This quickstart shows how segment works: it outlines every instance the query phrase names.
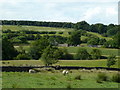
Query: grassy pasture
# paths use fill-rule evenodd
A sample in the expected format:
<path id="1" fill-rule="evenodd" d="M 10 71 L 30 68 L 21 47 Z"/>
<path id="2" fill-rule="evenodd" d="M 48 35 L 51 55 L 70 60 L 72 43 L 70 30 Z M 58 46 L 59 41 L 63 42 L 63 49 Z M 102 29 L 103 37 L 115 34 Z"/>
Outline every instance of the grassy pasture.
<path id="1" fill-rule="evenodd" d="M 93 48 L 94 49 L 98 49 L 101 50 L 102 55 L 114 55 L 118 56 L 118 49 L 112 49 L 108 48 L 110 49 L 106 48 L 102 48 L 90 47 L 66 47 L 69 53 L 77 53 L 77 51 L 79 48 L 83 48 L 87 49 L 88 52 L 91 52 Z"/>
<path id="2" fill-rule="evenodd" d="M 55 73 L 49 72 L 36 73 L 31 74 L 27 72 L 2 72 L 2 88 L 70 88 L 68 87 L 75 88 L 118 88 L 118 83 L 110 81 L 109 79 L 109 81 L 105 81 L 101 83 L 97 83 L 96 81 L 97 75 L 99 73 L 95 72 L 84 72 L 80 70 L 72 70 L 72 73 L 69 73 L 69 74 L 65 76 L 59 71 L 53 72 Z M 114 73 L 107 72 L 106 73 L 107 75 L 110 79 L 113 74 Z M 77 76 L 80 75 L 81 75 L 81 80 L 78 80 L 74 78 Z M 117 72 L 113 72 L 115 73 Z"/>
<path id="3" fill-rule="evenodd" d="M 108 67 L 106 66 L 107 60 L 106 59 L 103 59 L 99 60 L 59 60 L 59 62 L 53 65 L 67 66 L 74 66 L 89 67 Z M 44 65 L 42 61 L 40 60 L 8 60 L 6 61 L 0 61 L 2 62 L 2 66 L 29 66 L 40 65 Z M 118 60 L 117 63 L 114 65 L 110 67 L 114 68 L 118 68 Z"/>
<path id="4" fill-rule="evenodd" d="M 74 29 L 67 29 L 61 28 L 47 27 L 43 27 L 39 26 L 41 27 L 37 26 L 29 26 L 23 25 L 19 26 L 15 25 L 3 25 L 2 28 L 2 30 L 6 30 L 9 29 L 13 31 L 18 31 L 25 30 L 29 30 L 42 31 L 59 31 L 57 32 L 62 31 L 67 31 L 65 30 L 70 31 Z"/>
<path id="5" fill-rule="evenodd" d="M 113 49 L 107 48 L 103 48 L 89 47 L 64 47 L 65 48 L 67 49 L 69 53 L 77 53 L 78 49 L 83 48 L 88 49 L 86 50 L 90 53 L 92 50 L 93 49 L 99 49 L 101 52 L 101 54 L 106 56 L 110 55 L 114 55 L 119 56 L 118 53 L 119 55 L 118 50 L 119 49 Z M 28 45 L 21 45 L 25 50 L 29 50 L 30 46 Z M 20 46 L 15 46 L 16 49 L 20 48 L 18 47 Z M 29 42 L 33 42 L 35 41 L 31 41 Z M 58 48 L 64 48 L 62 47 L 60 47 Z"/>
<path id="6" fill-rule="evenodd" d="M 92 32 L 88 32 L 86 33 L 92 34 L 100 38 L 108 40 L 109 40 L 113 39 L 109 37 L 104 37 L 101 35 L 97 33 Z"/>

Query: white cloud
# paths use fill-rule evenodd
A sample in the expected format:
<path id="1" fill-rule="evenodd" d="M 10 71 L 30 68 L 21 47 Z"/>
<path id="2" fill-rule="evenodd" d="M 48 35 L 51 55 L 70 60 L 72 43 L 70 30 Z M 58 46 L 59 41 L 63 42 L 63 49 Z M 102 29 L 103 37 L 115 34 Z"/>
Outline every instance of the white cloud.
<path id="1" fill-rule="evenodd" d="M 91 8 L 87 10 L 83 16 L 82 20 L 83 19 L 84 20 L 88 20 L 89 21 L 93 19 L 94 18 L 95 20 L 95 16 L 99 14 L 100 14 L 101 10 L 101 8 L 99 7 L 95 7 L 97 8 Z"/>
<path id="2" fill-rule="evenodd" d="M 111 23 L 117 23 L 117 4 L 118 0 L 48 0 L 11 0 L 0 0 L 0 13 L 3 13 L 1 14 L 0 15 L 0 19 L 15 19 L 19 20 L 21 19 L 30 20 L 55 21 L 60 21 L 77 22 L 83 20 L 85 20 L 91 23 L 101 22 L 106 24 Z"/>

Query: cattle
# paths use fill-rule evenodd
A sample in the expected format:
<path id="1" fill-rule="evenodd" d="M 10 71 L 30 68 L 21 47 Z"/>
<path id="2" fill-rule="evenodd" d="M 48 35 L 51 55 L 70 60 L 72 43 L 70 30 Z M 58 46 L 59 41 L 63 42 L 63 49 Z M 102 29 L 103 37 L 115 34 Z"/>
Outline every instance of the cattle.
<path id="1" fill-rule="evenodd" d="M 64 75 L 68 74 L 70 72 L 66 70 L 63 70 L 62 74 L 63 72 L 63 76 Z"/>
<path id="2" fill-rule="evenodd" d="M 36 73 L 36 71 L 32 69 L 31 70 L 30 68 L 29 73 Z"/>

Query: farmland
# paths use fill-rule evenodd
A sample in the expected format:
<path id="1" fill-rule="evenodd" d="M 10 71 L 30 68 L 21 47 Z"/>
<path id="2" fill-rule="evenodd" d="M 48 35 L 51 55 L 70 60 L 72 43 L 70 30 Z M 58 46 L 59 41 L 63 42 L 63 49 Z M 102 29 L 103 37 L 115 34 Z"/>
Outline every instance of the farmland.
<path id="1" fill-rule="evenodd" d="M 118 48 L 119 48 L 114 41 L 115 36 L 109 36 L 107 32 L 102 32 L 100 27 L 97 32 L 96 28 L 97 29 L 95 24 L 95 30 L 91 30 L 86 29 L 84 30 L 85 27 L 79 29 L 75 28 L 74 27 L 75 24 L 67 23 L 60 23 L 56 24 L 57 22 L 53 23 L 49 22 L 49 24 L 45 22 L 40 22 L 33 23 L 36 25 L 35 26 L 28 21 L 21 25 L 16 22 L 12 21 L 9 23 L 14 22 L 13 24 L 3 25 L 2 28 L 4 40 L 4 45 L 3 45 L 5 53 L 3 56 L 4 60 L 0 61 L 1 64 L 2 62 L 2 66 L 37 66 L 51 66 L 49 65 L 56 66 L 69 66 L 90 67 L 102 67 L 115 68 L 119 68 L 119 61 Z M 62 72 L 64 70 L 57 70 L 38 72 L 34 73 L 22 72 L 2 72 L 2 87 L 5 88 L 47 88 L 60 88 L 118 88 L 118 82 L 116 82 L 112 80 L 112 76 L 117 73 L 117 71 L 101 70 L 102 69 L 96 70 L 86 70 L 82 69 L 74 70 L 73 69 L 69 70 L 69 74 L 67 75 L 63 75 Z M 105 72 L 103 73 L 107 75 L 108 80 L 104 81 L 100 82 L 102 81 L 97 80 L 98 74 L 101 72 Z M 113 61 L 112 64 L 110 61 L 110 67 L 108 64 L 109 58 L 111 61 L 111 57 Z M 65 47 L 64 44 L 68 44 Z M 102 27 L 106 29 L 107 25 L 106 27 Z M 62 44 L 64 46 L 59 46 Z M 65 24 L 62 26 L 60 25 Z M 15 24 L 17 23 L 18 25 Z M 10 47 L 7 46 L 12 46 Z M 10 49 L 11 51 L 8 50 Z"/>
<path id="2" fill-rule="evenodd" d="M 95 72 L 88 73 L 90 72 L 82 72 L 79 70 L 72 70 L 72 73 L 69 74 L 65 76 L 59 71 L 53 72 L 54 73 L 50 72 L 41 72 L 43 73 L 30 74 L 26 72 L 3 72 L 3 82 L 2 84 L 3 88 L 46 88 L 47 85 L 47 88 L 118 88 L 118 83 L 114 82 L 113 83 L 110 79 L 112 77 L 113 73 L 111 73 L 107 72 L 107 75 L 109 78 L 109 81 L 105 81 L 101 83 L 97 83 L 96 81 L 97 75 L 98 74 L 95 70 Z M 76 76 L 79 76 L 77 75 L 81 75 L 81 79 L 80 80 L 75 79 Z M 115 71 L 114 74 L 116 73 Z"/>
<path id="3" fill-rule="evenodd" d="M 59 60 L 59 62 L 53 65 L 67 66 L 74 66 L 89 67 L 108 67 L 106 66 L 107 60 L 105 59 L 102 59 L 98 60 Z M 6 61 L 2 61 L 3 64 L 1 65 L 6 66 L 36 66 L 34 65 L 43 66 L 44 65 L 42 61 L 40 60 L 8 60 Z M 110 67 L 117 68 L 118 68 L 118 60 L 117 63 L 114 65 Z"/>

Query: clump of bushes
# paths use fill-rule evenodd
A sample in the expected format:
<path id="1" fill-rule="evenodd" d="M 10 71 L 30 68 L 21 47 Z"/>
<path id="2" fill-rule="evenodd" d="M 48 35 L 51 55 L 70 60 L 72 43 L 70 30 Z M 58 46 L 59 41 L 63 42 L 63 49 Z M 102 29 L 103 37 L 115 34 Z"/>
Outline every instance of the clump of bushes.
<path id="1" fill-rule="evenodd" d="M 112 81 L 115 82 L 120 83 L 120 73 L 116 73 L 118 74 L 114 74 L 112 77 Z"/>
<path id="2" fill-rule="evenodd" d="M 98 73 L 96 81 L 98 82 L 96 83 L 102 83 L 104 81 L 108 81 L 108 75 L 107 77 L 106 73 Z"/>
<path id="3" fill-rule="evenodd" d="M 21 60 L 30 60 L 31 58 L 30 59 L 29 55 L 25 54 L 18 54 L 16 58 L 14 59 Z"/>
<path id="4" fill-rule="evenodd" d="M 75 80 L 81 80 L 81 75 L 77 75 L 76 77 L 75 75 Z"/>

